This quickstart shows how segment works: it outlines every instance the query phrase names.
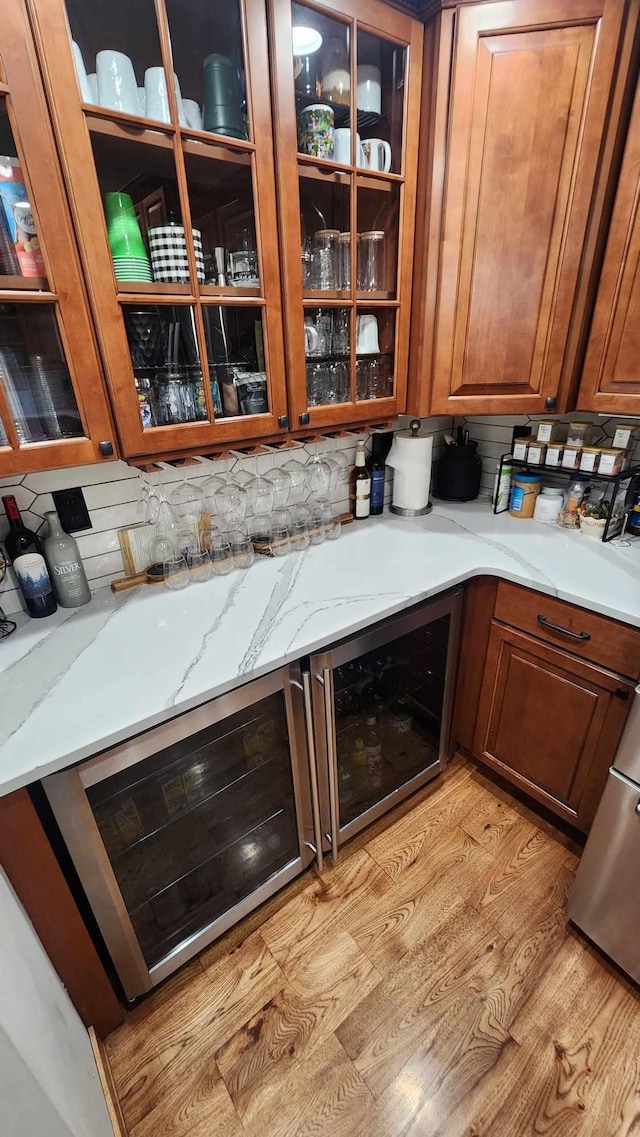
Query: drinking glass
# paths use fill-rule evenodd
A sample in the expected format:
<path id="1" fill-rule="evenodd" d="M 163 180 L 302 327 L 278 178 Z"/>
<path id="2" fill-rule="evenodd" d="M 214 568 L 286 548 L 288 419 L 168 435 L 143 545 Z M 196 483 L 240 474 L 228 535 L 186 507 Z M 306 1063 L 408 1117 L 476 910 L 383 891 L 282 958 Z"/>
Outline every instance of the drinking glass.
<path id="1" fill-rule="evenodd" d="M 251 538 L 239 528 L 230 531 L 228 535 L 231 552 L 235 568 L 246 570 L 253 564 L 255 557 L 254 547 Z"/>
<path id="2" fill-rule="evenodd" d="M 311 524 L 309 532 L 309 538 L 311 545 L 319 545 L 325 540 L 325 523 L 327 516 L 327 509 L 329 518 L 331 514 L 331 507 L 326 499 L 315 498 L 311 498 L 309 502 L 309 508 L 311 516 Z"/>
<path id="3" fill-rule="evenodd" d="M 200 535 L 191 528 L 184 528 L 178 531 L 175 544 L 179 553 L 186 558 L 193 553 L 200 551 Z"/>
<path id="4" fill-rule="evenodd" d="M 206 478 L 202 483 L 202 487 L 204 498 L 204 513 L 210 516 L 216 514 L 215 495 L 226 484 L 223 478 L 214 474 Z"/>
<path id="5" fill-rule="evenodd" d="M 254 550 L 261 553 L 269 552 L 270 542 L 270 532 L 271 526 L 269 518 L 265 515 L 260 515 L 251 519 L 249 530 L 251 540 Z"/>
<path id="6" fill-rule="evenodd" d="M 338 286 L 338 246 L 339 230 L 329 229 L 319 230 L 314 234 L 312 248 L 312 273 L 313 289 L 328 291 L 336 290 Z"/>
<path id="7" fill-rule="evenodd" d="M 347 291 L 350 289 L 351 281 L 351 233 L 348 231 L 339 233 L 338 244 L 338 289 Z"/>
<path id="8" fill-rule="evenodd" d="M 383 287 L 384 249 L 384 231 L 369 231 L 361 234 L 358 250 L 358 290 L 363 291 L 381 291 Z"/>
<path id="9" fill-rule="evenodd" d="M 175 546 L 173 538 L 167 535 L 160 534 L 154 539 L 152 547 L 152 564 L 162 564 L 166 561 L 171 560 L 175 555 Z"/>
<path id="10" fill-rule="evenodd" d="M 234 563 L 228 538 L 227 533 L 212 532 L 210 541 L 209 556 L 211 561 L 213 574 L 219 576 L 226 575 L 232 571 Z"/>
<path id="11" fill-rule="evenodd" d="M 356 398 L 359 400 L 366 400 L 370 398 L 369 388 L 370 370 L 369 360 L 364 358 L 359 358 L 356 362 Z"/>
<path id="12" fill-rule="evenodd" d="M 228 482 L 216 491 L 214 498 L 216 509 L 222 519 L 231 527 L 236 527 L 243 522 L 247 512 L 248 496 L 246 489 L 233 482 Z"/>
<path id="13" fill-rule="evenodd" d="M 324 527 L 325 533 L 325 538 L 328 540 L 335 540 L 339 538 L 342 530 L 342 526 L 338 516 L 333 513 L 333 509 L 330 507 L 329 517 L 325 519 Z"/>
<path id="14" fill-rule="evenodd" d="M 274 492 L 274 507 L 277 509 L 283 508 L 288 504 L 291 488 L 291 477 L 289 473 L 284 467 L 275 467 L 263 475 L 273 486 Z"/>
<path id="15" fill-rule="evenodd" d="M 207 582 L 213 576 L 213 566 L 208 552 L 201 550 L 191 550 L 188 554 L 186 559 L 191 580 L 197 583 Z"/>
<path id="16" fill-rule="evenodd" d="M 310 458 L 306 468 L 309 489 L 311 494 L 317 497 L 325 497 L 329 490 L 331 478 L 331 469 L 327 462 L 317 454 Z"/>
<path id="17" fill-rule="evenodd" d="M 271 552 L 274 557 L 282 557 L 288 555 L 291 551 L 291 536 L 290 532 L 291 518 L 287 510 L 277 510 L 272 513 L 270 535 L 270 548 Z"/>
<path id="18" fill-rule="evenodd" d="M 349 310 L 341 308 L 336 310 L 334 314 L 333 325 L 332 350 L 334 355 L 342 355 L 347 356 L 350 352 L 350 319 Z"/>
<path id="19" fill-rule="evenodd" d="M 166 587 L 173 591 L 183 590 L 189 583 L 189 571 L 186 559 L 181 555 L 177 555 L 166 559 L 163 564 L 164 580 Z"/>
<path id="20" fill-rule="evenodd" d="M 291 502 L 300 502 L 303 498 L 307 488 L 307 475 L 305 465 L 296 459 L 291 459 L 283 464 L 282 469 L 286 471 L 290 477 L 290 493 L 289 497 Z"/>
<path id="21" fill-rule="evenodd" d="M 309 536 L 309 531 L 311 524 L 311 514 L 308 508 L 302 505 L 295 505 L 291 511 L 291 522 L 290 529 L 291 543 L 293 551 L 303 551 L 308 548 L 310 543 Z"/>

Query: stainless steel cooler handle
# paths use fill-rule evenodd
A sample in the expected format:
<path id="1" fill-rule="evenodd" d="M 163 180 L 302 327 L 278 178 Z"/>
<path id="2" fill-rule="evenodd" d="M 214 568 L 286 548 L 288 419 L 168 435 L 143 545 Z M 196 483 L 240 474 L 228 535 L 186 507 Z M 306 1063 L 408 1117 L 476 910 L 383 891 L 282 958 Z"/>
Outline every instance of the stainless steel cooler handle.
<path id="1" fill-rule="evenodd" d="M 312 812 L 316 859 L 319 872 L 323 870 L 323 841 L 319 803 L 319 794 L 317 772 L 317 765 L 312 708 L 310 673 L 302 672 L 305 719 L 309 760 Z"/>
<path id="2" fill-rule="evenodd" d="M 330 817 L 331 830 L 330 835 L 332 860 L 336 864 L 338 857 L 338 799 L 336 782 L 337 762 L 335 743 L 335 725 L 333 688 L 331 668 L 324 667 L 322 678 L 324 693 L 324 700 L 328 766 Z"/>

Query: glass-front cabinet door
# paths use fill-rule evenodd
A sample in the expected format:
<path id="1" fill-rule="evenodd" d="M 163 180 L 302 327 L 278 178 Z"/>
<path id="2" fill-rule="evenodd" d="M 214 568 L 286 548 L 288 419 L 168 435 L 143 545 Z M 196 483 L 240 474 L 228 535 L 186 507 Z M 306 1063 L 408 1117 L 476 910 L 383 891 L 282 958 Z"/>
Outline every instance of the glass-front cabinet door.
<path id="1" fill-rule="evenodd" d="M 338 6 L 272 0 L 271 25 L 275 54 L 278 132 L 276 142 L 282 223 L 288 359 L 293 426 L 327 426 L 391 416 L 404 409 L 409 335 L 422 37 L 423 25 L 381 3 L 350 0 Z"/>
<path id="2" fill-rule="evenodd" d="M 34 0 L 31 11 L 38 27 L 94 307 L 125 455 L 140 456 L 270 435 L 288 427 L 284 361 L 266 14 L 262 0 L 154 0 L 54 0 L 42 6 Z"/>
<path id="3" fill-rule="evenodd" d="M 66 201 L 26 12 L 17 0 L 6 0 L 0 22 L 0 475 L 22 474 L 31 470 L 95 461 L 114 454 L 114 436 Z"/>

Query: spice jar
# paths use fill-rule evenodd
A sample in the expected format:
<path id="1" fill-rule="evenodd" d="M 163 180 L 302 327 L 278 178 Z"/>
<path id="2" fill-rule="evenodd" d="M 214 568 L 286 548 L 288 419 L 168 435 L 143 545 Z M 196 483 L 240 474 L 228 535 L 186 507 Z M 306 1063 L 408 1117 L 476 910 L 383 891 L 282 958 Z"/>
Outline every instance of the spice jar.
<path id="1" fill-rule="evenodd" d="M 520 473 L 513 478 L 510 498 L 509 511 L 513 516 L 520 518 L 532 518 L 537 497 L 541 488 L 541 475 L 530 473 Z"/>
<path id="2" fill-rule="evenodd" d="M 610 475 L 614 475 L 620 473 L 625 467 L 627 455 L 625 450 L 602 449 L 600 453 L 599 470 L 599 474 Z"/>
<path id="3" fill-rule="evenodd" d="M 593 472 L 597 470 L 599 458 L 601 451 L 599 447 L 584 447 L 581 452 L 580 471 Z"/>
<path id="4" fill-rule="evenodd" d="M 540 465 L 544 465 L 547 448 L 546 443 L 535 440 L 529 444 L 527 455 L 527 461 L 531 464 Z"/>
<path id="5" fill-rule="evenodd" d="M 564 448 L 563 444 L 557 443 L 549 443 L 547 447 L 546 459 L 545 463 L 547 466 L 558 467 L 562 465 L 562 463 Z"/>
<path id="6" fill-rule="evenodd" d="M 567 445 L 564 449 L 562 459 L 562 467 L 569 469 L 578 469 L 580 465 L 582 447 L 571 446 Z"/>
<path id="7" fill-rule="evenodd" d="M 575 447 L 582 448 L 586 443 L 590 427 L 590 423 L 578 422 L 570 422 L 568 429 L 567 445 L 571 447 Z"/>
<path id="8" fill-rule="evenodd" d="M 537 425 L 537 431 L 536 436 L 538 441 L 548 443 L 552 441 L 556 427 L 556 423 L 553 421 L 540 421 Z"/>
<path id="9" fill-rule="evenodd" d="M 384 251 L 384 239 L 385 235 L 383 231 L 368 231 L 360 234 L 360 242 L 358 250 L 358 289 L 362 291 L 383 291 Z"/>
<path id="10" fill-rule="evenodd" d="M 519 460 L 526 460 L 529 444 L 533 440 L 532 436 L 525 436 L 527 437 L 522 437 L 515 440 L 513 446 L 513 458 Z"/>
<path id="11" fill-rule="evenodd" d="M 636 424 L 626 423 L 616 423 L 612 444 L 612 448 L 625 450 L 629 448 L 635 436 L 636 428 Z"/>

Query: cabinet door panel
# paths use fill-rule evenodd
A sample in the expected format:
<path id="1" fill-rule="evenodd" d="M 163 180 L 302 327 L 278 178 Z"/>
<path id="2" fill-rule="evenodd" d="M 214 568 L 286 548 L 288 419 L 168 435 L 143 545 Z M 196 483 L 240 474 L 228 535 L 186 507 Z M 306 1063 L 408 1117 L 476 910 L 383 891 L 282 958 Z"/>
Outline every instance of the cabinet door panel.
<path id="1" fill-rule="evenodd" d="M 621 17 L 606 2 L 522 3 L 469 6 L 460 10 L 454 57 L 434 371 L 433 413 L 475 412 L 543 411 L 547 397 L 564 399 L 565 353 L 606 111 L 606 95 L 611 79 Z"/>
<path id="2" fill-rule="evenodd" d="M 477 756 L 538 800 L 586 832 L 589 827 L 628 711 L 628 696 L 634 688 L 612 674 L 494 622 L 491 630 L 485 675 L 481 694 L 474 749 Z"/>
<path id="3" fill-rule="evenodd" d="M 579 407 L 603 412 L 640 414 L 640 88 L 637 92 L 622 165 L 599 285 L 579 398 Z"/>

